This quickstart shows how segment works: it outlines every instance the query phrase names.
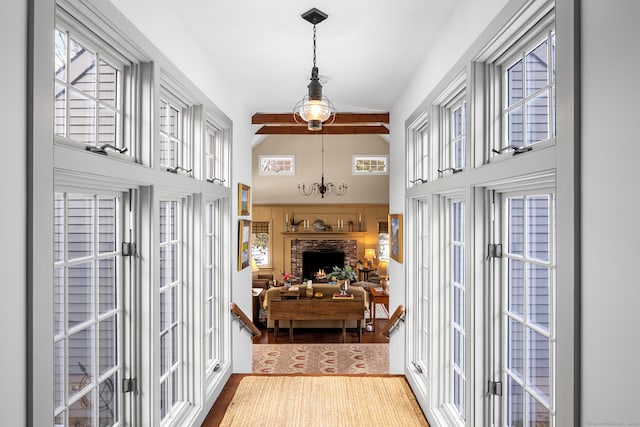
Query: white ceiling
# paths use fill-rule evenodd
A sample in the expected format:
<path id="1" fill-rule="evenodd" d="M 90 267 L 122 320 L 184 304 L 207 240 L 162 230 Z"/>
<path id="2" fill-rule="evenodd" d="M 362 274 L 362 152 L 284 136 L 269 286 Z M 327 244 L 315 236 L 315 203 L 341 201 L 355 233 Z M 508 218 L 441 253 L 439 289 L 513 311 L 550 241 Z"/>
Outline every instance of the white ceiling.
<path id="1" fill-rule="evenodd" d="M 448 0 L 303 0 L 179 0 L 157 0 L 151 1 L 111 0 L 126 14 L 136 14 L 134 22 L 140 22 L 140 14 L 178 18 L 193 31 L 192 37 L 212 55 L 219 71 L 230 83 L 252 112 L 289 112 L 297 100 L 305 95 L 312 65 L 312 48 L 313 26 L 301 18 L 301 14 L 315 6 L 329 15 L 328 19 L 317 25 L 317 64 L 321 76 L 328 77 L 323 91 L 341 112 L 358 111 L 388 111 L 420 63 L 438 31 L 449 19 L 457 2 Z M 156 25 L 171 29 L 170 23 L 147 16 L 143 26 Z"/>

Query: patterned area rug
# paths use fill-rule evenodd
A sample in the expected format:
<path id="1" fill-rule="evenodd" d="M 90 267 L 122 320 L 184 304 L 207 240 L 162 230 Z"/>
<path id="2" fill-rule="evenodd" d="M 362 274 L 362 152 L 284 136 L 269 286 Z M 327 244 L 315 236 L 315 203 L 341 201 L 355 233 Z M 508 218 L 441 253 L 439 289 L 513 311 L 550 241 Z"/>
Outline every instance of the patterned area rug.
<path id="1" fill-rule="evenodd" d="M 287 374 L 291 373 L 306 374 L 387 374 L 389 361 L 388 344 L 381 343 L 363 344 L 257 344 L 253 345 L 253 372 L 264 374 Z"/>

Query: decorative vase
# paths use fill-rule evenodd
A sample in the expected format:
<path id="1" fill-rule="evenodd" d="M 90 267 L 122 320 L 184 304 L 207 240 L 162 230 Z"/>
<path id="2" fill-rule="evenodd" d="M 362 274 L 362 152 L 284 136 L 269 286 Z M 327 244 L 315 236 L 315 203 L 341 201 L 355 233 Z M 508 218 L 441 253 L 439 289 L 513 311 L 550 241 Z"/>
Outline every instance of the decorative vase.
<path id="1" fill-rule="evenodd" d="M 284 287 L 285 289 L 289 289 L 291 286 L 291 281 L 285 281 L 284 283 Z"/>
<path id="2" fill-rule="evenodd" d="M 347 295 L 347 292 L 349 284 L 349 280 L 347 279 L 342 281 L 341 281 L 339 285 L 340 286 L 341 294 L 343 295 Z"/>

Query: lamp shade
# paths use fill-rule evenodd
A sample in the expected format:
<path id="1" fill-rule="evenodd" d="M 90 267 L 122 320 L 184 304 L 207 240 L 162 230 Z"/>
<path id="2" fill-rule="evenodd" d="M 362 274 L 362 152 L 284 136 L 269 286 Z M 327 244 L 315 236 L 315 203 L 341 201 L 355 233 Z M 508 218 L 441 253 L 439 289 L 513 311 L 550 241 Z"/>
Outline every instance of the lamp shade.
<path id="1" fill-rule="evenodd" d="M 259 269 L 257 265 L 257 263 L 253 257 L 251 259 L 252 272 L 256 272 L 260 270 Z"/>
<path id="2" fill-rule="evenodd" d="M 367 249 L 365 249 L 365 254 L 364 256 L 366 260 L 371 261 L 374 259 L 375 259 L 375 249 L 371 248 Z"/>

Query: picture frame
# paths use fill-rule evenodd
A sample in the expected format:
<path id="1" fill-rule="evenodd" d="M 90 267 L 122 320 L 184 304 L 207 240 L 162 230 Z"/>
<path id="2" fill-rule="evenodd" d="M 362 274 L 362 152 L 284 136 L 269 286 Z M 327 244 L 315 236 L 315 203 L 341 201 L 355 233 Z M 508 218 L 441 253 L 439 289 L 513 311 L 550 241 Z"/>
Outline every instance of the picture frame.
<path id="1" fill-rule="evenodd" d="M 402 214 L 389 214 L 388 219 L 389 247 L 389 253 L 390 257 L 399 263 L 403 263 L 403 221 Z"/>
<path id="2" fill-rule="evenodd" d="M 238 216 L 246 216 L 250 215 L 251 199 L 250 186 L 238 182 Z"/>
<path id="3" fill-rule="evenodd" d="M 240 271 L 249 266 L 251 261 L 251 248 L 250 244 L 251 226 L 251 220 L 247 220 L 241 219 L 238 223 L 238 265 L 237 269 Z"/>

